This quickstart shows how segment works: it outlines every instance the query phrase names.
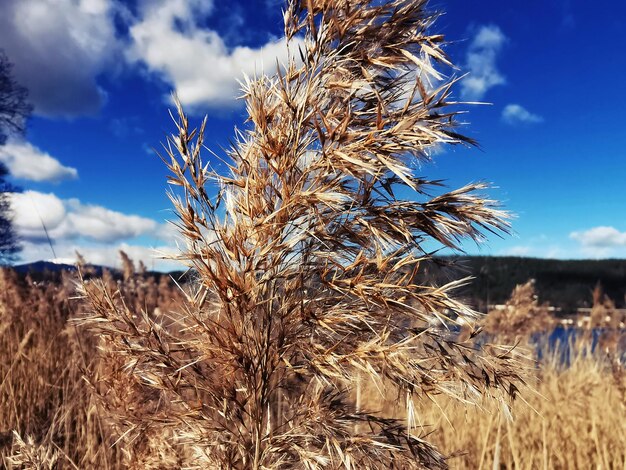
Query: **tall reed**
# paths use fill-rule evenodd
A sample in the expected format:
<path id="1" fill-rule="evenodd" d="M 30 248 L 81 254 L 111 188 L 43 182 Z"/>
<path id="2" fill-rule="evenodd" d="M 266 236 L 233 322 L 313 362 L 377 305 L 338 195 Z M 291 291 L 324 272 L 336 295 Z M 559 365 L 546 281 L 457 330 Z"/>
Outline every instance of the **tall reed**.
<path id="1" fill-rule="evenodd" d="M 0 468 L 75 469 L 99 469 L 126 468 L 126 463 L 137 460 L 124 455 L 129 453 L 124 446 L 113 445 L 119 436 L 95 392 L 105 389 L 113 396 L 112 390 L 121 390 L 125 377 L 119 377 L 119 384 L 111 384 L 116 363 L 105 354 L 98 354 L 98 339 L 77 327 L 75 319 L 84 315 L 83 306 L 76 297 L 77 276 L 70 273 L 38 273 L 36 282 L 30 275 L 20 275 L 11 269 L 0 269 Z M 123 282 L 107 270 L 98 282 L 125 299 L 130 308 L 137 310 L 143 309 L 155 317 L 184 301 L 184 295 L 166 275 L 157 280 L 153 275 L 134 271 L 131 260 L 126 258 L 126 276 Z M 95 271 L 81 260 L 82 270 L 90 277 L 83 282 L 86 289 L 92 289 Z"/>
<path id="2" fill-rule="evenodd" d="M 91 366 L 94 355 L 93 341 L 80 335 L 69 319 L 75 315 L 77 306 L 72 300 L 75 290 L 72 280 L 66 275 L 57 283 L 36 283 L 29 278 L 22 278 L 9 269 L 0 269 L 0 466 L 10 468 L 57 468 L 107 468 L 116 460 L 116 451 L 104 444 L 108 438 L 95 402 L 82 378 L 83 370 Z"/>
<path id="3" fill-rule="evenodd" d="M 483 318 L 482 323 L 487 333 L 498 336 L 510 342 L 528 337 L 534 333 L 538 333 L 550 331 L 556 326 L 556 320 L 549 310 L 547 305 L 541 305 L 538 300 L 538 296 L 535 290 L 535 281 L 531 279 L 527 282 L 516 286 L 513 291 L 510 298 L 501 309 L 493 309 Z"/>
<path id="4" fill-rule="evenodd" d="M 291 58 L 274 75 L 245 80 L 243 90 L 250 122 L 229 154 L 228 173 L 219 173 L 201 158 L 206 120 L 193 131 L 179 105 L 178 133 L 169 140 L 166 157 L 178 227 L 187 247 L 178 257 L 197 273 L 197 285 L 177 311 L 157 317 L 131 308 L 107 286 L 84 288 L 93 312 L 85 321 L 101 335 L 106 352 L 119 359 L 128 378 L 126 408 L 116 407 L 117 421 L 127 429 L 126 438 L 151 438 L 153 450 L 166 441 L 171 443 L 168 463 L 174 466 L 244 469 L 279 468 L 446 468 L 446 457 L 427 441 L 415 418 L 414 401 L 444 393 L 464 401 L 515 396 L 523 369 L 511 348 L 489 345 L 482 349 L 453 340 L 446 327 L 459 318 L 472 324 L 476 314 L 450 294 L 460 281 L 437 287 L 416 282 L 421 263 L 430 259 L 429 240 L 456 250 L 463 239 L 481 240 L 483 231 L 506 231 L 505 214 L 478 193 L 486 187 L 478 183 L 435 195 L 439 183 L 414 176 L 416 165 L 429 161 L 429 151 L 439 145 L 473 142 L 458 133 L 455 118 L 460 111 L 449 98 L 455 79 L 448 79 L 434 66 L 451 67 L 442 47 L 443 36 L 429 32 L 437 16 L 428 10 L 426 1 L 294 0 L 285 9 L 285 36 L 291 40 Z M 390 382 L 398 389 L 407 407 L 407 420 L 383 415 L 354 400 L 353 389 L 361 376 L 377 383 Z"/>

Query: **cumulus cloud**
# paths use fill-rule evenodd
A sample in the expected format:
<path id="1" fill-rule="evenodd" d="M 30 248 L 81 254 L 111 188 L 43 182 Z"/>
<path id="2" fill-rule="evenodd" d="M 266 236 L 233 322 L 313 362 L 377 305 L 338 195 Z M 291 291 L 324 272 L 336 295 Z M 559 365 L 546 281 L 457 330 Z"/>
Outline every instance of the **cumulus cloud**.
<path id="1" fill-rule="evenodd" d="M 607 248 L 626 247 L 626 232 L 621 232 L 615 228 L 610 226 L 598 226 L 585 231 L 578 231 L 570 233 L 570 238 L 579 242 L 583 247 L 600 248 Z"/>
<path id="2" fill-rule="evenodd" d="M 506 80 L 502 73 L 498 70 L 496 62 L 498 56 L 507 39 L 499 27 L 494 25 L 487 25 L 480 27 L 471 42 L 467 54 L 465 68 L 470 74 L 461 81 L 461 95 L 463 99 L 470 100 L 482 100 L 488 90 L 498 85 L 504 84 Z"/>
<path id="3" fill-rule="evenodd" d="M 29 89 L 29 99 L 34 105 L 36 114 L 47 116 L 73 116 L 95 113 L 102 106 L 105 94 L 98 86 L 96 79 L 110 63 L 120 45 L 115 33 L 114 17 L 119 6 L 112 0 L 3 0 L 0 18 L 0 44 L 14 65 L 14 73 L 17 81 Z"/>
<path id="4" fill-rule="evenodd" d="M 209 107 L 233 107 L 238 105 L 235 99 L 240 93 L 238 81 L 245 76 L 274 70 L 277 58 L 281 63 L 287 60 L 288 52 L 284 40 L 273 40 L 258 48 L 242 46 L 228 48 L 218 32 L 200 27 L 198 22 L 212 12 L 212 2 L 197 0 L 159 0 L 143 3 L 140 8 L 140 18 L 130 28 L 131 48 L 127 58 L 144 64 L 149 71 L 156 73 L 174 87 L 182 103 L 193 109 Z"/>
<path id="5" fill-rule="evenodd" d="M 163 259 L 177 254 L 176 239 L 177 232 L 168 224 L 160 224 L 149 218 L 126 214 L 111 210 L 101 206 L 85 204 L 76 199 L 60 199 L 55 194 L 32 191 L 10 195 L 15 227 L 21 239 L 23 248 L 20 257 L 23 263 L 54 259 L 60 262 L 73 263 L 76 259 L 75 251 L 79 251 L 89 263 L 120 268 L 119 250 L 123 250 L 137 263 L 140 259 L 150 269 L 168 271 L 185 268 L 179 262 Z M 132 241 L 140 236 L 147 236 L 155 241 L 155 247 L 145 246 Z M 44 228 L 44 224 L 53 243 L 54 253 L 51 249 Z"/>
<path id="6" fill-rule="evenodd" d="M 64 166 L 56 159 L 47 153 L 27 142 L 22 140 L 10 139 L 4 146 L 0 146 L 0 161 L 5 163 L 13 176 L 17 178 L 38 182 L 50 182 L 57 183 L 64 180 L 75 179 L 79 176 L 75 168 Z"/>
<path id="7" fill-rule="evenodd" d="M 507 123 L 512 125 L 521 124 L 527 124 L 538 123 L 543 122 L 543 118 L 536 114 L 530 112 L 526 109 L 520 105 L 516 104 L 509 104 L 503 109 L 502 113 L 502 117 L 503 121 Z"/>
<path id="8" fill-rule="evenodd" d="M 122 268 L 119 253 L 120 249 L 127 253 L 136 264 L 141 260 L 149 270 L 165 271 L 182 270 L 186 269 L 181 263 L 162 258 L 176 254 L 176 249 L 171 246 L 164 245 L 153 248 L 134 244 L 122 243 L 108 245 L 102 244 L 82 244 L 78 246 L 74 243 L 67 241 L 62 241 L 54 244 L 54 257 L 48 245 L 26 241 L 23 245 L 23 249 L 20 255 L 22 264 L 42 260 L 51 260 L 68 264 L 76 263 L 76 251 L 80 252 L 88 263 L 116 268 Z"/>
<path id="9" fill-rule="evenodd" d="M 11 204 L 14 215 L 14 224 L 21 238 L 25 240 L 37 243 L 46 240 L 44 225 L 53 241 L 79 239 L 84 239 L 98 242 L 113 243 L 147 234 L 151 234 L 159 230 L 159 224 L 154 220 L 135 215 L 130 215 L 111 210 L 101 206 L 85 204 L 76 199 L 63 200 L 51 193 L 43 193 L 35 191 L 11 194 Z"/>
<path id="10" fill-rule="evenodd" d="M 237 106 L 235 98 L 240 94 L 238 80 L 267 70 L 273 72 L 277 61 L 284 62 L 288 53 L 284 39 L 270 40 L 258 47 L 228 47 L 219 32 L 206 28 L 205 20 L 214 10 L 212 0 L 138 0 L 135 15 L 119 0 L 3 0 L 0 18 L 0 45 L 14 65 L 14 73 L 17 81 L 29 89 L 29 99 L 34 105 L 36 114 L 49 117 L 71 117 L 98 112 L 106 99 L 106 93 L 98 84 L 99 76 L 123 65 L 143 64 L 148 72 L 159 76 L 176 90 L 182 102 L 192 109 Z"/>

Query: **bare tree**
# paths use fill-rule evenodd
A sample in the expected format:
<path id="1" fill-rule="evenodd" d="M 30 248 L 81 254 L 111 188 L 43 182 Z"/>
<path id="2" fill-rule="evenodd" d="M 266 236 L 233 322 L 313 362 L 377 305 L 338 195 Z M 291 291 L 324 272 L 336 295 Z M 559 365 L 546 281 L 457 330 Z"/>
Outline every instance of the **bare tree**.
<path id="1" fill-rule="evenodd" d="M 17 235 L 14 229 L 12 221 L 12 215 L 10 203 L 10 193 L 20 190 L 5 180 L 9 173 L 7 167 L 0 161 L 0 265 L 9 264 L 15 261 L 17 253 L 21 250 Z"/>
<path id="2" fill-rule="evenodd" d="M 12 135 L 21 134 L 25 131 L 26 122 L 32 111 L 32 107 L 27 101 L 28 90 L 17 83 L 12 75 L 12 65 L 4 52 L 0 49 L 0 145 L 4 145 L 8 137 Z M 17 254 L 21 249 L 13 226 L 9 194 L 20 190 L 6 181 L 9 172 L 5 164 L 0 161 L 0 264 L 7 264 L 15 261 Z"/>
<path id="3" fill-rule="evenodd" d="M 16 82 L 12 74 L 12 65 L 5 53 L 0 49 L 0 145 L 4 144 L 9 136 L 13 134 L 22 134 L 25 130 L 26 122 L 32 111 L 32 105 L 28 103 L 27 99 L 28 93 L 27 89 Z"/>

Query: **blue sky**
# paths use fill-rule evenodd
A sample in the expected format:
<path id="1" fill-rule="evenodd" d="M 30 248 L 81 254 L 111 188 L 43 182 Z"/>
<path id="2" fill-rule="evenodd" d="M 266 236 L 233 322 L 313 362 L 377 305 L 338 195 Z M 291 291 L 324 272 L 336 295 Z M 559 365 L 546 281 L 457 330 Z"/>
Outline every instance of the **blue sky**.
<path id="1" fill-rule="evenodd" d="M 170 92 L 175 89 L 194 118 L 209 116 L 206 144 L 219 154 L 228 146 L 235 126 L 243 125 L 243 102 L 235 100 L 241 74 L 273 69 L 274 57 L 283 55 L 281 2 L 273 0 L 215 2 L 204 0 L 1 0 L 0 45 L 14 64 L 14 76 L 29 89 L 35 111 L 24 138 L 12 138 L 0 151 L 0 160 L 6 162 L 25 191 L 14 198 L 15 222 L 24 241 L 23 261 L 53 258 L 40 223 L 43 218 L 53 238 L 56 258 L 72 258 L 76 248 L 94 262 L 116 266 L 119 247 L 155 268 L 170 269 L 173 264 L 151 259 L 154 249 L 167 252 L 175 249 L 174 234 L 165 222 L 170 216 L 163 164 L 153 152 L 174 128 L 168 113 Z M 422 176 L 446 179 L 452 188 L 477 180 L 489 181 L 497 187 L 488 193 L 515 215 L 512 237 L 490 237 L 484 245 L 466 244 L 467 253 L 568 258 L 626 257 L 626 134 L 621 113 L 626 104 L 623 78 L 626 74 L 626 61 L 620 53 L 626 45 L 626 3 L 606 0 L 550 0 L 531 2 L 436 0 L 430 4 L 445 13 L 434 27 L 452 42 L 447 49 L 460 72 L 470 74 L 456 88 L 455 97 L 493 104 L 469 107 L 464 132 L 480 141 L 480 149 L 448 148 L 419 170 Z"/>

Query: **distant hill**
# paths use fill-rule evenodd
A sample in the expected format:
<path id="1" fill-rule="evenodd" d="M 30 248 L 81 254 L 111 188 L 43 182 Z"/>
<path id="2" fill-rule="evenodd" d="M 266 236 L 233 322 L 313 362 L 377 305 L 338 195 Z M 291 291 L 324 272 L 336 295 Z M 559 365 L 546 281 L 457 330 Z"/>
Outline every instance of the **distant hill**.
<path id="1" fill-rule="evenodd" d="M 49 261 L 41 261 L 34 262 L 13 266 L 14 270 L 23 275 L 29 274 L 35 281 L 42 281 L 44 280 L 53 282 L 61 278 L 61 272 L 75 272 L 77 269 L 75 265 L 61 262 Z M 122 271 L 118 269 L 99 265 L 87 265 L 91 273 L 88 277 L 93 275 L 97 276 L 101 276 L 104 270 L 108 270 L 114 278 L 119 279 L 123 277 Z M 166 275 L 170 276 L 180 282 L 185 282 L 185 277 L 186 273 L 183 271 L 174 271 L 167 273 L 152 271 L 148 271 L 146 275 L 155 277 L 158 280 L 161 276 Z"/>
<path id="2" fill-rule="evenodd" d="M 58 263 L 50 261 L 35 261 L 37 262 L 28 263 L 14 266 L 13 269 L 21 274 L 25 274 L 31 272 L 37 273 L 47 271 L 52 272 L 73 271 L 77 270 L 75 266 L 70 264 Z"/>
<path id="3" fill-rule="evenodd" d="M 487 305 L 502 304 L 508 299 L 515 285 L 535 279 L 539 300 L 561 309 L 566 313 L 574 311 L 577 307 L 590 307 L 592 302 L 592 292 L 597 283 L 601 283 L 606 294 L 621 308 L 626 307 L 626 260 L 615 259 L 603 260 L 559 260 L 513 257 L 491 257 L 470 256 L 466 257 L 441 257 L 425 266 L 420 277 L 431 284 L 439 284 L 470 275 L 475 278 L 469 285 L 459 290 L 459 294 L 479 310 L 486 311 Z M 54 278 L 64 270 L 75 271 L 74 265 L 42 261 L 15 266 L 18 272 L 40 278 Z M 184 282 L 185 276 L 181 271 L 169 273 Z M 103 273 L 103 266 L 94 266 L 97 273 Z M 115 270 L 111 270 L 114 276 L 121 277 L 121 273 Z M 164 273 L 148 273 L 158 278 Z"/>
<path id="4" fill-rule="evenodd" d="M 597 283 L 601 283 L 606 294 L 621 308 L 625 307 L 626 285 L 626 260 L 617 259 L 599 260 L 559 260 L 513 257 L 456 257 L 442 258 L 438 261 L 443 266 L 429 266 L 429 278 L 439 282 L 469 275 L 475 278 L 469 286 L 460 291 L 476 308 L 485 311 L 487 304 L 502 304 L 508 299 L 515 285 L 527 282 L 530 279 L 535 279 L 540 302 L 545 302 L 553 306 L 561 308 L 565 313 L 574 311 L 577 307 L 590 307 L 592 303 L 592 292 Z"/>

